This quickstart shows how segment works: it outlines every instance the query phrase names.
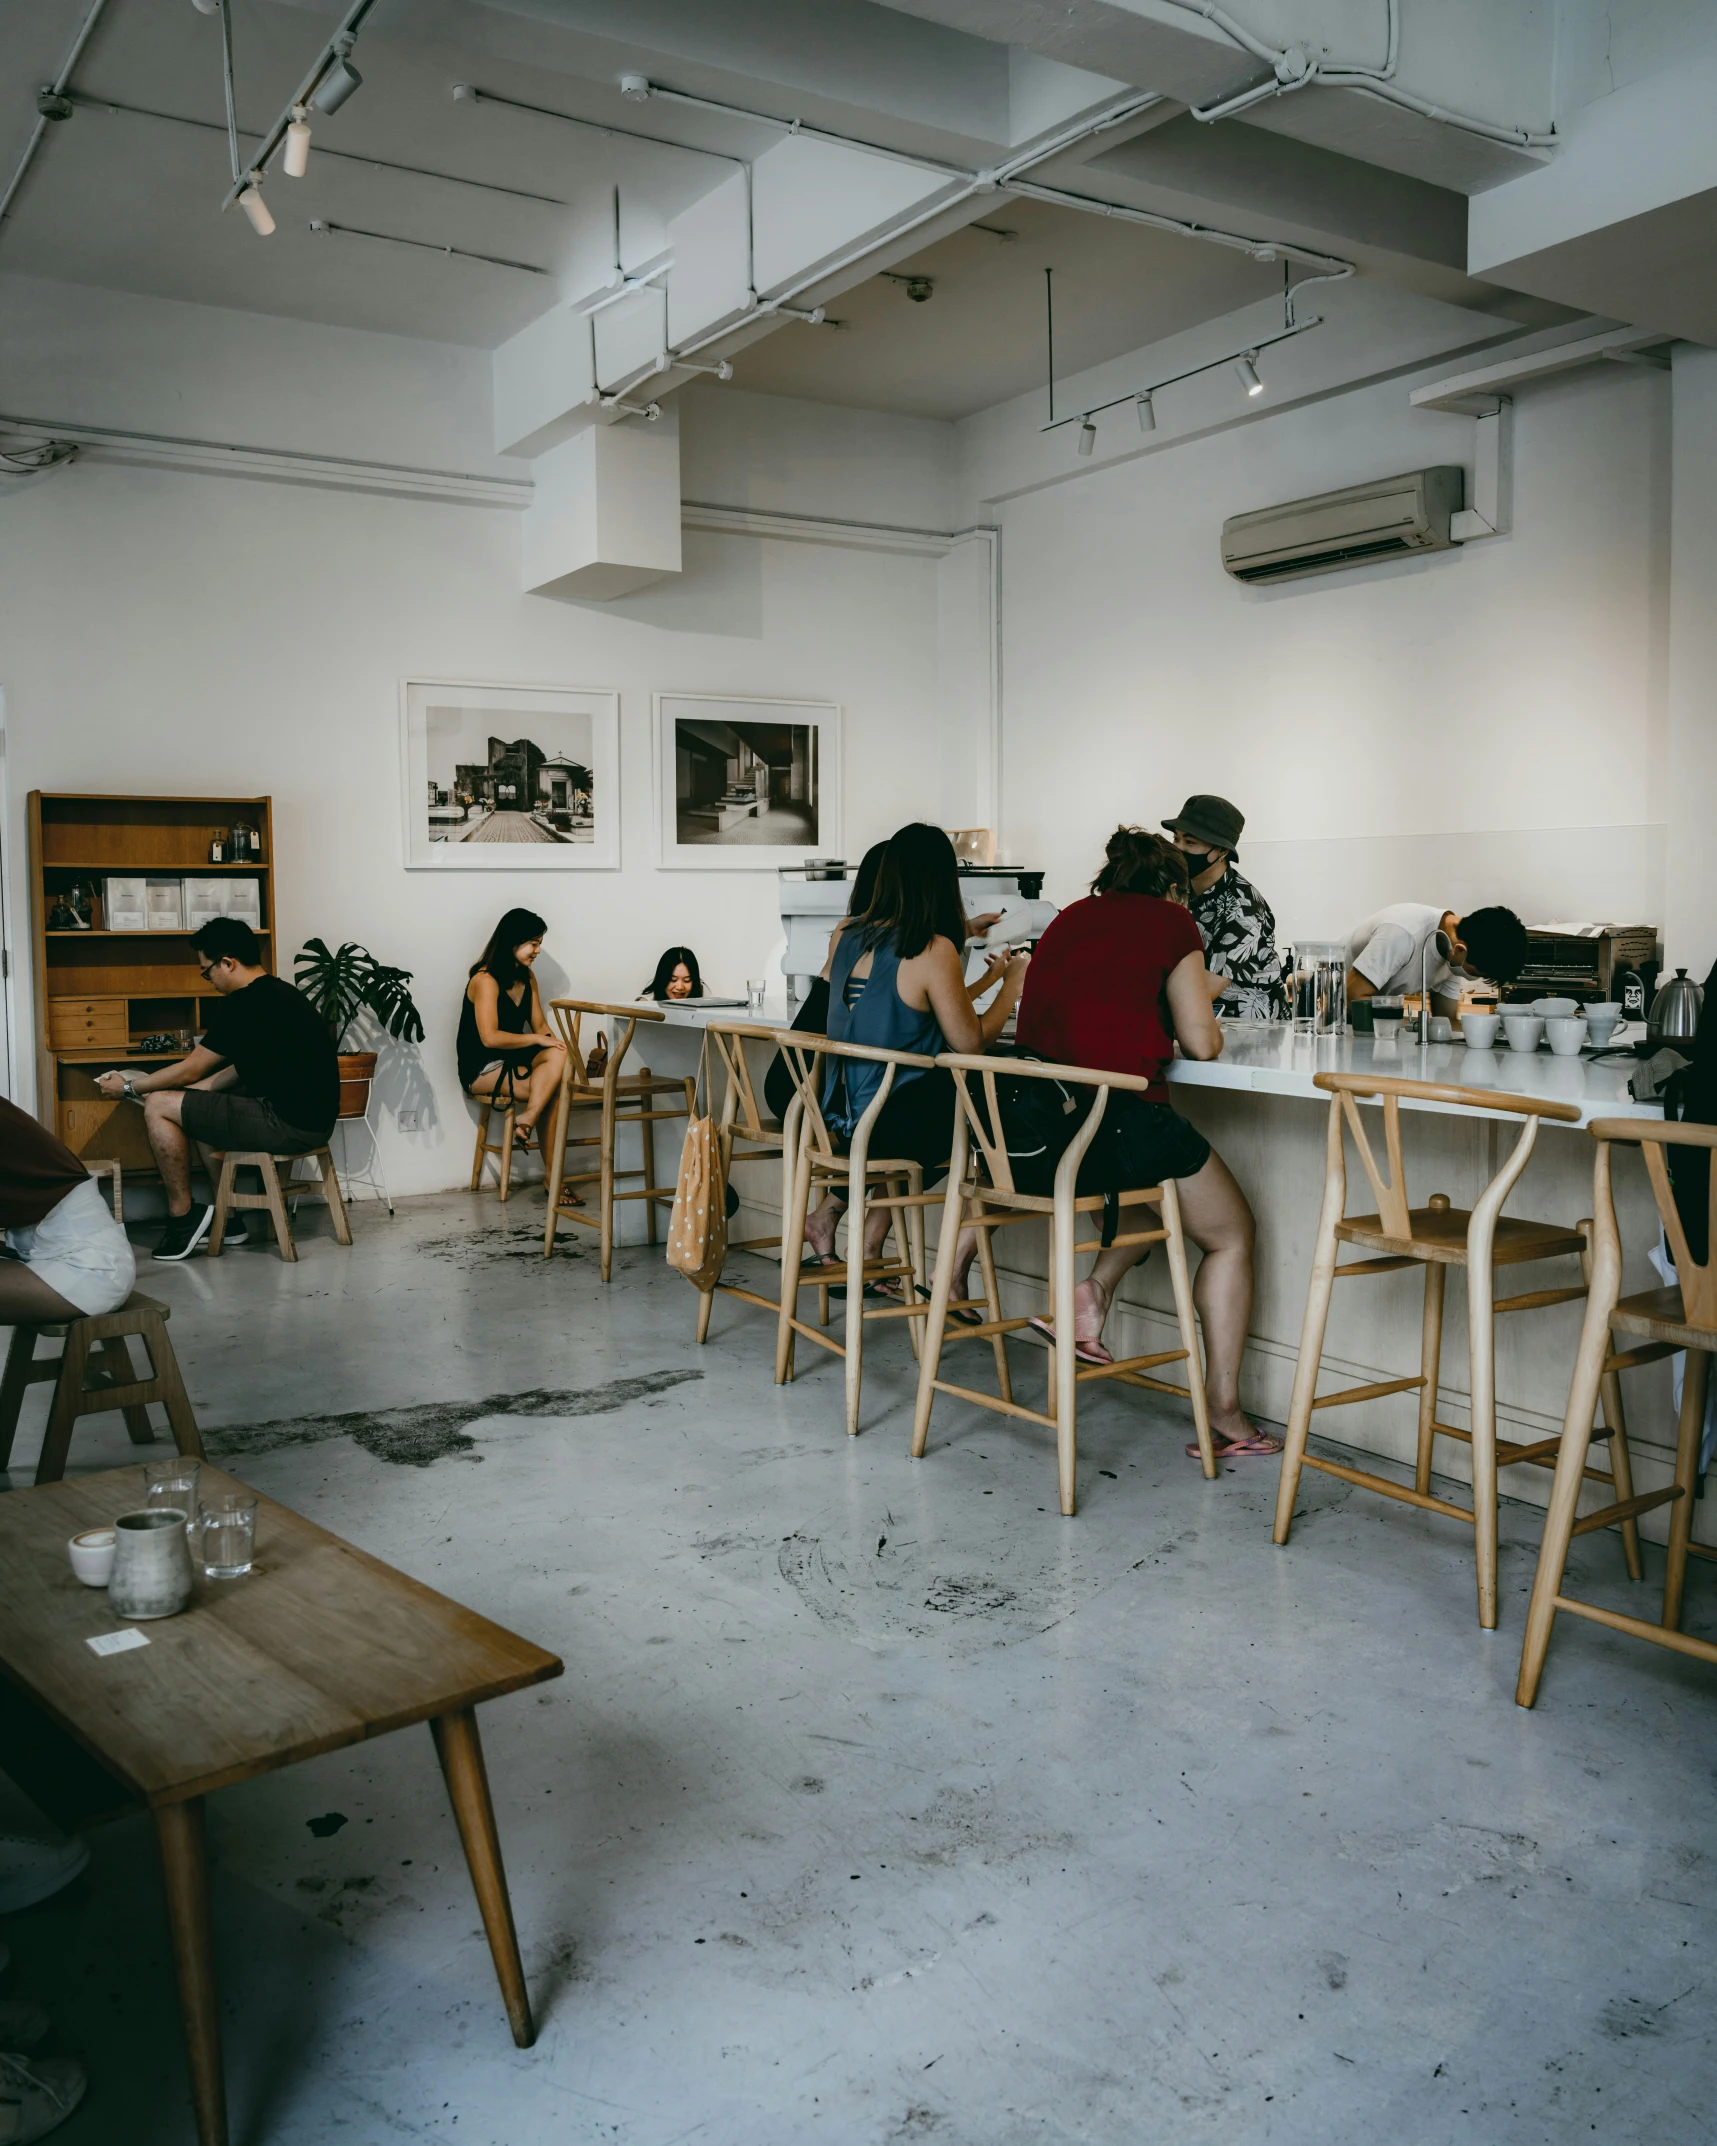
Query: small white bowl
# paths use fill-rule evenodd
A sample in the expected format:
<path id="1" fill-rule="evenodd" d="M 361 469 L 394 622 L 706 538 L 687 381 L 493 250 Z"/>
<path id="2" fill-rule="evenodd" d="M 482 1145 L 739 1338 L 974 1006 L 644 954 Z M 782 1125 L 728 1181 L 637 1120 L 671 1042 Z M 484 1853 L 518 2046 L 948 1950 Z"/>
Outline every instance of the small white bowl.
<path id="1" fill-rule="evenodd" d="M 113 1527 L 86 1529 L 68 1540 L 68 1552 L 75 1575 L 85 1585 L 94 1588 L 106 1588 L 110 1581 L 115 1554 L 116 1536 Z"/>
<path id="2" fill-rule="evenodd" d="M 1559 1057 L 1576 1057 L 1587 1042 L 1588 1023 L 1582 1018 L 1553 1018 L 1546 1021 L 1545 1030 L 1552 1052 Z"/>
<path id="3" fill-rule="evenodd" d="M 1462 1037 L 1469 1049 L 1486 1049 L 1494 1047 L 1501 1024 L 1499 1016 L 1468 1013 L 1462 1017 Z"/>
<path id="4" fill-rule="evenodd" d="M 1542 1040 L 1545 1024 L 1543 1019 L 1535 1014 L 1510 1013 L 1501 1017 L 1510 1050 L 1530 1054 L 1537 1050 Z"/>
<path id="5" fill-rule="evenodd" d="M 1577 1017 L 1580 1012 L 1578 1001 L 1566 998 L 1542 998 L 1532 1002 L 1528 1010 L 1534 1015 L 1546 1020 Z"/>

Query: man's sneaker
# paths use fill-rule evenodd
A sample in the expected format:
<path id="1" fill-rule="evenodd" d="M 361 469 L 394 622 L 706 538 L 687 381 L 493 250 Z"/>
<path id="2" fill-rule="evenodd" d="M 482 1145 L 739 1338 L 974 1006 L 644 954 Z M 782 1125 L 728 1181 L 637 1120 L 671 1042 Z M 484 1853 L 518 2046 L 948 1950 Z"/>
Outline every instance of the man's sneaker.
<path id="1" fill-rule="evenodd" d="M 166 1228 L 153 1253 L 153 1258 L 158 1261 L 177 1261 L 186 1259 L 201 1243 L 212 1225 L 213 1211 L 210 1205 L 194 1203 L 183 1217 L 170 1217 Z"/>
<path id="2" fill-rule="evenodd" d="M 64 1838 L 51 1833 L 0 1832 L 0 1914 L 16 1913 L 49 1897 L 80 1874 L 90 1860 L 88 1846 L 80 1837 Z"/>
<path id="3" fill-rule="evenodd" d="M 70 2058 L 28 2061 L 17 2055 L 0 2053 L 0 2146 L 29 2146 L 58 2127 L 74 2110 L 83 2097 L 87 2082 L 82 2066 Z"/>

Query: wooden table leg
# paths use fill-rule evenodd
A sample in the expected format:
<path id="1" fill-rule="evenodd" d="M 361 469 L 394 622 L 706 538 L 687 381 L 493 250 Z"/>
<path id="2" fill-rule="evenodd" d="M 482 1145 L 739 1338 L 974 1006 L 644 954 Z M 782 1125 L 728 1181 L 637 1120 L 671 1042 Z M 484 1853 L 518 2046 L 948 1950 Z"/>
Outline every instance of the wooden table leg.
<path id="1" fill-rule="evenodd" d="M 157 1807 L 155 1817 L 200 2146 L 229 2146 L 218 2011 L 212 1955 L 203 1798 Z"/>
<path id="2" fill-rule="evenodd" d="M 475 1714 L 467 1707 L 431 1721 L 430 1726 L 451 1799 L 515 2043 L 521 2048 L 533 2046 L 536 2036 L 522 1966 Z"/>

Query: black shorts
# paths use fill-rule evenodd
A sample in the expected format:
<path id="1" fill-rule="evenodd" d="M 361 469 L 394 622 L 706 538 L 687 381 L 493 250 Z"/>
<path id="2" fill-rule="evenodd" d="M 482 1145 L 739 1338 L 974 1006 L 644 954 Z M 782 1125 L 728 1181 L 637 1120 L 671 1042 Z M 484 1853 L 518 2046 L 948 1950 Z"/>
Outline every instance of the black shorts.
<path id="1" fill-rule="evenodd" d="M 184 1093 L 180 1122 L 187 1136 L 213 1149 L 292 1154 L 312 1152 L 328 1144 L 332 1127 L 317 1133 L 288 1125 L 265 1099 L 253 1096 L 237 1088 L 210 1090 L 192 1088 Z"/>
<path id="2" fill-rule="evenodd" d="M 951 1154 L 955 1099 L 951 1072 L 937 1067 L 893 1088 L 874 1123 L 869 1140 L 869 1157 L 876 1161 L 914 1161 L 922 1167 L 924 1186 L 932 1186 L 946 1175 Z"/>
<path id="3" fill-rule="evenodd" d="M 1111 1190 L 1133 1190 L 1192 1177 L 1204 1167 L 1212 1152 L 1209 1141 L 1168 1105 L 1155 1102 L 1134 1091 L 1111 1091 L 1104 1115 L 1090 1148 L 1081 1162 L 1076 1191 L 1083 1198 Z M 1033 1158 L 1029 1164 L 1015 1159 L 1014 1174 L 1019 1191 L 1045 1198 L 1053 1192 L 1056 1158 Z M 1083 1109 L 1088 1107 L 1092 1090 L 1079 1089 Z"/>
<path id="4" fill-rule="evenodd" d="M 544 1053 L 546 1046 L 538 1044 L 526 1048 L 498 1052 L 475 1070 L 470 1079 L 462 1083 L 468 1092 L 473 1092 L 475 1081 L 492 1071 L 498 1071 L 502 1076 L 495 1084 L 498 1089 L 506 1079 L 515 1081 L 526 1078 L 536 1062 Z"/>

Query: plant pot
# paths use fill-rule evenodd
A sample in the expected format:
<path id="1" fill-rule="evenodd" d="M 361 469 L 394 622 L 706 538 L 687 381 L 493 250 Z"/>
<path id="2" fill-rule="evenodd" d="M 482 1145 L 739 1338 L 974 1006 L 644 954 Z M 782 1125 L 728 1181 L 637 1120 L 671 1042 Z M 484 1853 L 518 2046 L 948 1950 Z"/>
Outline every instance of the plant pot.
<path id="1" fill-rule="evenodd" d="M 378 1054 L 371 1053 L 339 1054 L 340 1100 L 338 1116 L 342 1119 L 362 1118 L 366 1115 Z"/>

